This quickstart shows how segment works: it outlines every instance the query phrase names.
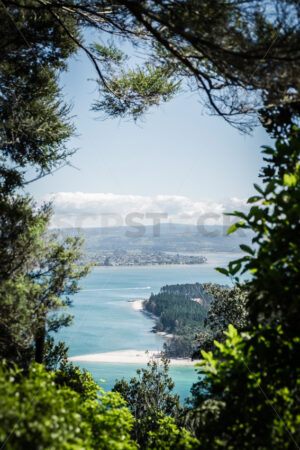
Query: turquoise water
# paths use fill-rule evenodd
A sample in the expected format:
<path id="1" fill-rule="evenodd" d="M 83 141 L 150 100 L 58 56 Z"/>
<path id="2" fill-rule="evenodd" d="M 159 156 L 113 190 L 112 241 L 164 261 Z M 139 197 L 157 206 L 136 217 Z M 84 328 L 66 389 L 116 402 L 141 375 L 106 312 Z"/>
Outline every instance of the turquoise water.
<path id="1" fill-rule="evenodd" d="M 126 365 L 122 364 L 114 364 L 96 363 L 87 362 L 83 363 L 74 363 L 77 365 L 88 370 L 92 374 L 94 379 L 106 390 L 111 390 L 115 383 L 115 379 L 120 379 L 124 377 L 127 380 L 136 376 L 136 370 L 143 367 L 142 366 L 133 364 Z M 188 397 L 190 389 L 193 383 L 197 381 L 197 371 L 192 367 L 179 367 L 170 367 L 169 373 L 175 383 L 175 387 L 174 391 L 180 395 L 182 401 Z M 102 380 L 106 380 L 103 384 Z"/>
<path id="2" fill-rule="evenodd" d="M 215 266 L 225 266 L 230 260 L 235 259 L 238 255 L 230 253 L 205 254 L 208 260 L 205 264 L 189 266 L 159 266 L 137 267 L 96 267 L 81 284 L 84 289 L 73 297 L 73 306 L 71 311 L 74 316 L 74 325 L 59 332 L 58 338 L 64 340 L 69 347 L 70 356 L 118 350 L 136 349 L 141 350 L 160 350 L 163 345 L 163 338 L 152 333 L 151 329 L 153 325 L 152 320 L 139 311 L 134 311 L 128 300 L 147 298 L 152 292 L 157 293 L 162 286 L 166 284 L 204 282 L 213 282 L 223 284 L 228 284 L 228 279 L 214 270 Z M 123 377 L 127 379 L 135 375 L 135 371 L 140 366 L 119 364 L 93 363 L 77 363 L 91 372 L 95 380 L 105 379 L 104 388 L 108 390 L 113 386 L 115 379 Z M 170 373 L 174 380 L 176 391 L 184 398 L 189 394 L 190 386 L 198 378 L 193 367 L 171 367 Z"/>

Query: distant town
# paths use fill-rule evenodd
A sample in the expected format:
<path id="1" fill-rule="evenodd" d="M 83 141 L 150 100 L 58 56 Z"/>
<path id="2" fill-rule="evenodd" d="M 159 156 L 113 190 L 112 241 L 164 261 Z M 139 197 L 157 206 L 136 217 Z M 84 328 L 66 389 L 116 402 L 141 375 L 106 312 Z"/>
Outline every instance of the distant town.
<path id="1" fill-rule="evenodd" d="M 89 252 L 83 256 L 80 262 L 82 264 L 91 263 L 96 266 L 136 266 L 159 265 L 184 265 L 201 264 L 207 261 L 206 257 L 200 255 L 194 256 L 179 254 L 178 253 L 174 254 L 158 251 L 135 251 L 115 250 L 113 251 L 106 251 L 102 253 L 96 253 Z"/>

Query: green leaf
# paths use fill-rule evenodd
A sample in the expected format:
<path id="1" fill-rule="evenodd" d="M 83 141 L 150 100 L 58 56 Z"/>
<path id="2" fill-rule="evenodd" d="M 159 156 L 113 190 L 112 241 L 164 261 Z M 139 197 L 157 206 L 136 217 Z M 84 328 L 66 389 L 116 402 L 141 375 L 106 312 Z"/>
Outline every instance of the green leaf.
<path id="1" fill-rule="evenodd" d="M 261 194 L 262 194 L 263 196 L 264 192 L 261 187 L 256 184 L 254 184 L 254 188 Z"/>
<path id="2" fill-rule="evenodd" d="M 249 246 L 242 244 L 240 246 L 241 250 L 243 250 L 243 251 L 251 254 L 252 255 L 256 254 L 255 253 L 254 250 L 249 247 Z"/>
<path id="3" fill-rule="evenodd" d="M 233 261 L 229 263 L 229 271 L 230 275 L 234 275 L 240 270 L 241 266 L 241 263 L 238 259 L 237 261 Z"/>
<path id="4" fill-rule="evenodd" d="M 284 174 L 283 179 L 283 184 L 286 186 L 290 186 L 290 187 L 298 185 L 297 184 L 297 176 L 294 174 Z"/>
<path id="5" fill-rule="evenodd" d="M 262 146 L 263 150 L 264 148 L 263 153 L 268 154 L 274 154 L 274 152 L 273 148 L 272 148 L 268 146 Z"/>
<path id="6" fill-rule="evenodd" d="M 239 264 L 238 264 L 230 270 L 230 274 L 233 275 L 234 275 L 240 270 L 241 266 L 240 262 Z"/>
<path id="7" fill-rule="evenodd" d="M 238 336 L 238 333 L 235 327 L 231 324 L 229 324 L 228 327 L 228 331 L 224 331 L 224 334 L 230 338 L 232 339 Z"/>
<path id="8" fill-rule="evenodd" d="M 264 210 L 261 208 L 257 206 L 252 206 L 249 213 L 249 218 L 254 216 L 256 221 L 264 217 Z"/>
<path id="9" fill-rule="evenodd" d="M 276 183 L 273 179 L 272 181 L 269 182 L 266 188 L 265 193 L 266 195 L 269 194 L 269 193 L 274 191 Z"/>
<path id="10" fill-rule="evenodd" d="M 250 197 L 247 201 L 247 203 L 254 203 L 262 199 L 262 197 L 260 196 L 254 196 Z"/>
<path id="11" fill-rule="evenodd" d="M 236 231 L 238 227 L 237 224 L 232 224 L 234 225 L 231 225 L 227 231 L 226 235 L 227 234 L 228 235 Z"/>
<path id="12" fill-rule="evenodd" d="M 227 276 L 229 275 L 229 273 L 227 269 L 221 267 L 217 267 L 214 269 L 218 272 Z"/>
<path id="13" fill-rule="evenodd" d="M 228 229 L 226 234 L 228 235 L 234 232 L 239 228 L 243 227 L 245 224 L 245 223 L 241 221 L 242 222 L 238 222 L 230 226 L 229 229 Z"/>

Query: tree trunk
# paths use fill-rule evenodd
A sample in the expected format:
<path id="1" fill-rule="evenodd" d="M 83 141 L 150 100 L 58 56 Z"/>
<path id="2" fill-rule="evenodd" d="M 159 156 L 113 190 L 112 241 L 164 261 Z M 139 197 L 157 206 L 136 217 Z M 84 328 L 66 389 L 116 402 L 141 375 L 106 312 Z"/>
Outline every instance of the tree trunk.
<path id="1" fill-rule="evenodd" d="M 43 321 L 37 332 L 35 339 L 35 362 L 42 364 L 44 359 L 45 339 L 46 332 L 45 325 L 45 321 Z"/>

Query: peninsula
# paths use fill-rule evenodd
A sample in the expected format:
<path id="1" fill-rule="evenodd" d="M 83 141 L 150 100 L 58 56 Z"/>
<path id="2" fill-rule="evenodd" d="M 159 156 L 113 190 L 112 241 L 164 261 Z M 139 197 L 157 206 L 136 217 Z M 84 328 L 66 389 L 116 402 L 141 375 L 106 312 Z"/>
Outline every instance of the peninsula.
<path id="1" fill-rule="evenodd" d="M 140 251 L 112 250 L 114 251 L 92 252 L 93 251 L 86 252 L 80 261 L 80 264 L 84 264 L 91 263 L 96 266 L 138 266 L 161 265 L 193 265 L 206 263 L 207 261 L 206 257 L 201 255 L 188 255 L 176 253 L 171 253 L 159 251 Z"/>

